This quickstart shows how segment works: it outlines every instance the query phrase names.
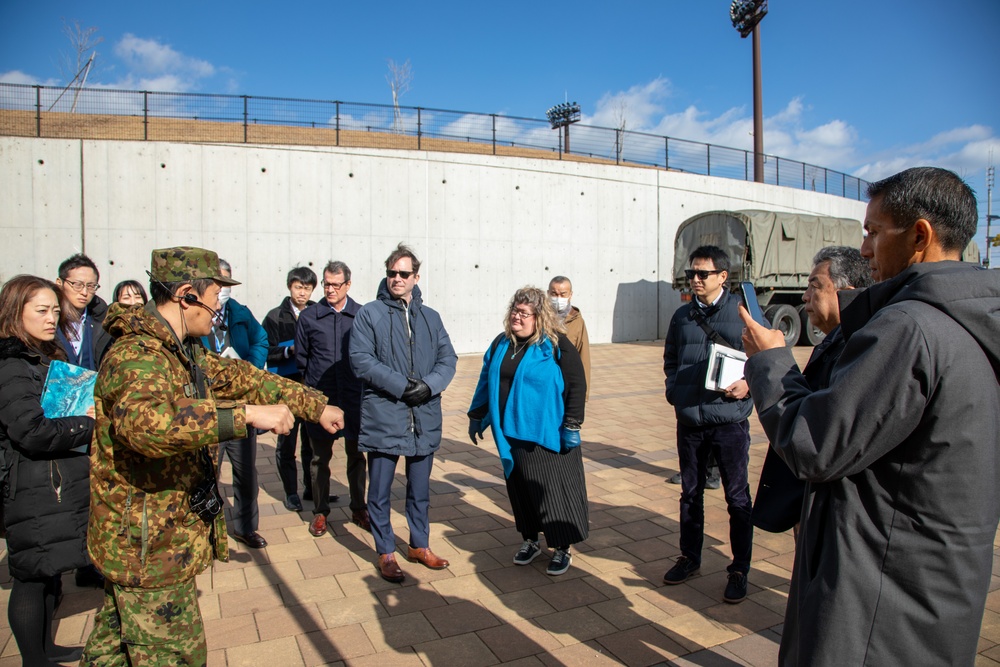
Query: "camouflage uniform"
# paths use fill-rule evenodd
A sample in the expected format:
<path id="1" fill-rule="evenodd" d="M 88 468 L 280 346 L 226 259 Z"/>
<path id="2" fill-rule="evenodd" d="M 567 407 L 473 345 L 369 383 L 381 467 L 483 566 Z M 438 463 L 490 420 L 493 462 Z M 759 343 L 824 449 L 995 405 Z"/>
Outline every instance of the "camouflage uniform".
<path id="1" fill-rule="evenodd" d="M 152 301 L 144 308 L 111 307 L 104 327 L 117 338 L 103 360 L 95 389 L 96 422 L 91 453 L 91 501 L 87 548 L 94 563 L 106 577 L 105 600 L 85 649 L 82 665 L 165 664 L 204 665 L 207 651 L 194 578 L 215 559 L 229 560 L 224 514 L 220 513 L 208 524 L 190 508 L 190 491 L 211 472 L 213 480 L 219 441 L 246 436 L 245 404 L 286 404 L 296 416 L 317 422 L 327 402 L 323 394 L 239 360 L 223 359 L 195 342 L 179 341 Z M 197 249 L 153 250 L 153 278 L 167 283 L 219 276 L 216 253 Z"/>

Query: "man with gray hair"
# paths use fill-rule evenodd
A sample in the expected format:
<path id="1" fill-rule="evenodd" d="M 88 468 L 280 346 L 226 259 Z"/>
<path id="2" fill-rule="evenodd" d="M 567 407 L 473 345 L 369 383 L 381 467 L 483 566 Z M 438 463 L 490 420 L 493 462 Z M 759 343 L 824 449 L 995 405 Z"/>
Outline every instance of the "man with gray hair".
<path id="1" fill-rule="evenodd" d="M 820 250 L 813 260 L 813 267 L 803 299 L 810 323 L 823 332 L 825 337 L 814 349 L 802 374 L 813 391 L 828 387 L 833 368 L 844 348 L 845 341 L 840 329 L 840 303 L 855 295 L 843 295 L 838 299 L 841 292 L 869 287 L 873 282 L 868 263 L 856 248 L 844 246 L 831 246 Z M 766 531 L 781 533 L 799 525 L 806 483 L 794 475 L 773 449 L 769 448 L 762 469 L 752 514 L 753 525 Z"/>

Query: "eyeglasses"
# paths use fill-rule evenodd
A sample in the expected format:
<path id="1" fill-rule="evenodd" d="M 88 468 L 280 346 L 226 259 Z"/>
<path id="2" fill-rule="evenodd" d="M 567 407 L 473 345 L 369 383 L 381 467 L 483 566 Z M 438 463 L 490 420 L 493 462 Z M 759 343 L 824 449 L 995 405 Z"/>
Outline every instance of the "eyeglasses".
<path id="1" fill-rule="evenodd" d="M 100 285 L 96 283 L 87 283 L 80 281 L 76 281 L 65 279 L 62 282 L 69 285 L 73 290 L 79 293 L 87 292 L 94 293 L 100 288 Z"/>
<path id="2" fill-rule="evenodd" d="M 346 285 L 347 281 L 342 282 L 338 283 L 333 283 L 324 281 L 322 284 L 324 289 L 330 289 L 338 291 Z"/>
<path id="3" fill-rule="evenodd" d="M 409 278 L 416 273 L 413 271 L 404 271 L 386 270 L 386 277 L 391 279 L 396 277 L 397 275 L 405 280 Z"/>
<path id="4" fill-rule="evenodd" d="M 723 270 L 697 270 L 689 269 L 685 271 L 685 275 L 688 280 L 692 279 L 696 276 L 703 281 L 707 279 L 709 275 L 719 274 Z"/>
<path id="5" fill-rule="evenodd" d="M 528 313 L 521 311 L 517 310 L 513 310 L 510 315 L 511 319 L 519 319 L 523 321 L 531 318 L 535 317 L 535 313 Z"/>

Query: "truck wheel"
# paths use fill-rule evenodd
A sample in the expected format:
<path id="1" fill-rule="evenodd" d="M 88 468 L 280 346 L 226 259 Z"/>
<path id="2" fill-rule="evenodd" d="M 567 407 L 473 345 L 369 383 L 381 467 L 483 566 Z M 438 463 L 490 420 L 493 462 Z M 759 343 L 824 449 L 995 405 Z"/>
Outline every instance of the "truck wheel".
<path id="1" fill-rule="evenodd" d="M 765 311 L 765 317 L 771 322 L 772 328 L 780 330 L 784 334 L 786 346 L 794 346 L 799 338 L 801 330 L 801 322 L 799 314 L 793 306 L 785 304 L 772 306 Z"/>
<path id="2" fill-rule="evenodd" d="M 807 314 L 805 310 L 805 304 L 796 307 L 799 313 L 802 326 L 802 332 L 801 336 L 803 344 L 807 344 L 813 346 L 817 345 L 825 338 L 825 334 L 819 329 L 813 326 L 810 322 Z"/>

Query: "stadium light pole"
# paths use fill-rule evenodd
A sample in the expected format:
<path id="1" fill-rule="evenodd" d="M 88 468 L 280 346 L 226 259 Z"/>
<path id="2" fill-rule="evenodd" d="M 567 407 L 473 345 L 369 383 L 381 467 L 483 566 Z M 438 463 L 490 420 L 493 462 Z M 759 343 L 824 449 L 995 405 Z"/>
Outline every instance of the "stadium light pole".
<path id="1" fill-rule="evenodd" d="M 573 123 L 579 122 L 581 118 L 581 110 L 579 104 L 575 102 L 571 103 L 567 102 L 550 107 L 545 113 L 550 123 L 552 129 L 564 128 L 564 153 L 570 153 L 570 143 L 569 126 Z"/>
<path id="2" fill-rule="evenodd" d="M 743 38 L 752 34 L 753 64 L 754 148 L 754 182 L 764 182 L 763 124 L 762 109 L 762 90 L 759 23 L 767 13 L 767 0 L 733 0 L 730 9 L 730 17 L 733 25 Z"/>
<path id="3" fill-rule="evenodd" d="M 992 191 L 994 184 L 995 169 L 991 164 L 987 170 L 987 215 L 986 252 L 984 265 L 987 269 L 991 268 L 991 252 L 994 244 L 994 240 L 991 235 L 991 222 L 995 219 L 1000 219 L 1000 216 L 996 216 L 992 215 L 991 207 L 992 203 Z"/>

